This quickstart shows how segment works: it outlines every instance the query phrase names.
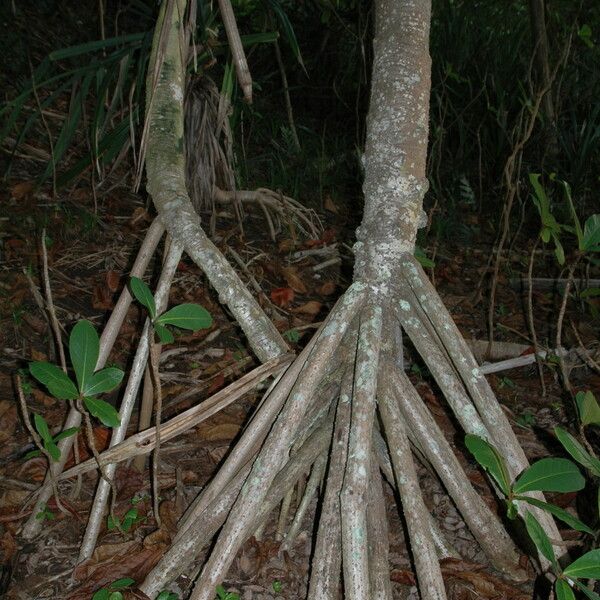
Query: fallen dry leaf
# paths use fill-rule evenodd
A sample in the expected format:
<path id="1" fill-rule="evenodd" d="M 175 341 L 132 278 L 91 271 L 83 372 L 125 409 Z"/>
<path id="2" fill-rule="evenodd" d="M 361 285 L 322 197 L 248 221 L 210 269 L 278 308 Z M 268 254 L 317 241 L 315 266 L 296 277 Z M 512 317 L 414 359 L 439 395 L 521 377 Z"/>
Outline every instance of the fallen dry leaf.
<path id="1" fill-rule="evenodd" d="M 317 293 L 321 295 L 327 296 L 333 294 L 336 290 L 337 286 L 334 282 L 330 281 L 328 281 L 323 284 L 317 289 Z"/>
<path id="2" fill-rule="evenodd" d="M 276 288 L 271 291 L 271 299 L 273 303 L 281 307 L 287 307 L 294 299 L 295 295 L 293 289 L 289 288 Z"/>
<path id="3" fill-rule="evenodd" d="M 322 307 L 322 303 L 312 300 L 292 310 L 292 312 L 299 314 L 304 314 L 309 315 L 314 317 L 321 311 Z"/>
<path id="4" fill-rule="evenodd" d="M 10 190 L 11 197 L 17 200 L 22 200 L 26 196 L 32 192 L 34 188 L 34 182 L 30 181 L 24 181 L 16 184 L 11 187 Z"/>
<path id="5" fill-rule="evenodd" d="M 114 293 L 119 289 L 121 276 L 120 273 L 113 270 L 106 271 L 106 283 L 109 290 Z"/>
<path id="6" fill-rule="evenodd" d="M 288 286 L 296 292 L 302 294 L 306 294 L 307 290 L 306 286 L 297 271 L 294 267 L 288 266 L 290 267 L 281 267 L 281 274 L 284 278 L 288 284 Z"/>

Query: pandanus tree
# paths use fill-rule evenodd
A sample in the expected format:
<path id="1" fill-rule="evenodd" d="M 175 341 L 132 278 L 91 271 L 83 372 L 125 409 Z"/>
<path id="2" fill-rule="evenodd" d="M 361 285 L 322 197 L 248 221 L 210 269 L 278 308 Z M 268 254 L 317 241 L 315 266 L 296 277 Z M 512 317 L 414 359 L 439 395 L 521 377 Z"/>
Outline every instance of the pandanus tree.
<path id="1" fill-rule="evenodd" d="M 314 494 L 321 493 L 308 591 L 309 599 L 345 597 L 357 600 L 392 597 L 388 560 L 387 524 L 382 483 L 384 478 L 395 488 L 407 528 L 422 598 L 437 599 L 446 597 L 438 559 L 453 554 L 422 500 L 413 452 L 432 466 L 493 566 L 512 578 L 522 577 L 516 547 L 499 518 L 474 490 L 453 450 L 403 370 L 403 339 L 408 338 L 430 370 L 463 431 L 483 437 L 503 451 L 512 479 L 528 466 L 527 460 L 498 402 L 446 308 L 414 256 L 415 238 L 423 217 L 422 202 L 427 188 L 426 169 L 430 75 L 429 40 L 430 0 L 375 0 L 375 29 L 371 95 L 364 158 L 364 216 L 356 234 L 354 280 L 309 343 L 290 365 L 281 368 L 242 434 L 215 475 L 184 514 L 172 545 L 140 587 L 151 599 L 210 550 L 190 597 L 194 600 L 212 600 L 242 544 L 258 530 L 306 472 L 311 473 L 285 543 L 289 543 Z M 183 140 L 183 112 L 187 49 L 186 0 L 164 0 L 156 31 L 147 84 L 147 187 L 159 214 L 155 238 L 165 227 L 172 240 L 165 269 L 172 270 L 183 250 L 199 265 L 244 332 L 250 345 L 262 363 L 274 360 L 288 352 L 286 343 L 204 232 L 186 191 Z M 89 557 L 95 544 L 108 493 L 108 482 L 101 479 L 82 547 L 81 558 Z M 552 540 L 561 540 L 556 525 L 545 512 L 534 511 Z M 134 363 L 133 379 L 139 382 L 148 353 L 147 344 Z M 121 408 L 121 428 L 127 426 L 128 416 Z M 137 388 L 131 377 L 126 393 Z"/>

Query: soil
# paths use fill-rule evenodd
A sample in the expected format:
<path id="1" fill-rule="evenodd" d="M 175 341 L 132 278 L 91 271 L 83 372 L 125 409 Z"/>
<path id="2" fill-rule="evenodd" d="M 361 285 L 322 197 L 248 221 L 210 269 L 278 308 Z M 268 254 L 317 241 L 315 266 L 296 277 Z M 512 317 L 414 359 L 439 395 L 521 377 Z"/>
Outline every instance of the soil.
<path id="1" fill-rule="evenodd" d="M 29 413 L 40 413 L 54 430 L 60 428 L 67 409 L 66 403 L 50 396 L 26 375 L 30 360 L 57 361 L 56 344 L 47 320 L 41 270 L 42 231 L 45 227 L 50 284 L 64 342 L 76 321 L 87 318 L 100 330 L 127 279 L 127 273 L 152 216 L 144 199 L 121 188 L 96 199 L 84 185 L 56 199 L 24 179 L 12 181 L 1 193 L 0 201 L 4 207 L 0 276 L 0 393 L 0 596 L 10 599 L 50 598 L 89 599 L 98 590 L 125 576 L 139 582 L 170 544 L 179 515 L 210 478 L 243 427 L 261 395 L 260 388 L 174 440 L 164 443 L 160 452 L 161 528 L 157 528 L 152 512 L 149 469 L 139 472 L 129 463 L 120 464 L 116 476 L 117 500 L 114 513 L 120 517 L 133 510 L 136 518 L 125 533 L 105 526 L 93 558 L 81 565 L 75 564 L 97 478 L 97 472 L 59 484 L 63 513 L 52 500 L 48 506 L 41 535 L 27 544 L 18 535 L 31 510 L 33 496 L 47 469 L 44 457 L 26 457 L 33 447 L 18 406 L 14 376 L 21 375 Z M 250 273 L 263 291 L 259 301 L 295 349 L 299 351 L 350 281 L 352 240 L 344 219 L 331 213 L 322 216 L 327 224 L 320 239 L 307 240 L 289 231 L 281 231 L 275 243 L 268 238 L 261 211 L 247 211 L 243 237 L 232 213 L 218 216 L 215 241 L 226 255 L 232 247 L 247 266 L 239 275 L 248 285 Z M 160 367 L 165 420 L 202 401 L 258 364 L 231 318 L 221 306 L 197 267 L 184 257 L 179 266 L 170 294 L 170 304 L 198 302 L 213 315 L 211 329 L 178 334 L 174 343 L 163 348 Z M 275 513 L 261 535 L 246 542 L 223 586 L 246 600 L 300 599 L 306 591 L 317 503 L 316 499 L 297 539 L 282 552 Z M 488 376 L 530 460 L 562 453 L 551 432 L 557 424 L 572 429 L 574 409 L 554 365 L 544 366 L 545 397 L 535 364 Z M 526 559 L 530 580 L 518 585 L 495 574 L 437 479 L 422 465 L 420 475 L 425 501 L 462 558 L 443 562 L 449 598 L 532 598 L 537 571 Z M 431 275 L 466 339 L 486 340 L 486 278 L 489 246 L 482 240 L 480 245 L 438 247 Z M 497 297 L 496 341 L 530 344 L 522 291 L 510 287 L 509 279 L 526 270 L 527 253 L 515 250 L 501 271 Z M 457 452 L 472 482 L 493 508 L 503 513 L 481 471 L 464 451 L 461 437 L 424 365 L 413 361 L 407 348 L 407 365 L 414 383 Z M 391 487 L 387 486 L 391 574 L 396 598 L 417 598 L 412 562 L 405 543 L 403 523 Z M 574 300 L 568 304 L 563 345 L 597 348 L 598 322 Z M 109 361 L 126 370 L 140 334 L 144 312 L 133 303 Z M 539 340 L 552 340 L 561 295 L 544 291 L 534 293 L 535 319 Z M 571 366 L 570 377 L 574 390 L 600 390 L 600 376 L 580 362 Z M 552 494 L 551 500 L 574 513 L 585 506 L 586 494 Z M 183 599 L 190 593 L 194 572 L 173 583 L 171 590 Z M 93 434 L 99 451 L 107 444 L 110 431 L 98 425 Z M 79 433 L 80 459 L 91 455 L 83 433 Z M 149 267 L 148 283 L 156 282 L 160 256 Z M 314 268 L 332 256 L 339 256 L 342 262 L 324 269 Z M 125 591 L 125 598 L 145 598 L 134 586 Z M 297 260 L 294 252 L 322 249 Z M 119 389 L 109 399 L 118 405 Z M 570 529 L 564 537 L 577 540 Z"/>

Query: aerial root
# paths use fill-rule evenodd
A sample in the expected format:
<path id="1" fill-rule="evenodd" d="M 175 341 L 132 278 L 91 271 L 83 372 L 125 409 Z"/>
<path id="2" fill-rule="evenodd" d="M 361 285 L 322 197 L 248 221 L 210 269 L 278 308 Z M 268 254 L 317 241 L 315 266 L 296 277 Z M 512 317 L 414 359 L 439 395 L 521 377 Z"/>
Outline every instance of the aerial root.
<path id="1" fill-rule="evenodd" d="M 517 581 L 523 577 L 516 548 L 497 516 L 473 488 L 446 438 L 398 363 L 397 319 L 424 357 L 466 431 L 477 431 L 494 440 L 473 398 L 477 388 L 480 406 L 487 402 L 485 386 L 475 379 L 465 382 L 466 371 L 454 363 L 470 360 L 455 357 L 445 336 L 441 335 L 431 316 L 432 304 L 424 305 L 421 292 L 406 279 L 398 286 L 403 298 L 397 311 L 369 293 L 362 283 L 353 284 L 304 351 L 268 391 L 250 423 L 221 468 L 184 516 L 174 543 L 140 588 L 151 598 L 196 560 L 218 530 L 222 528 L 190 597 L 194 600 L 211 600 L 241 545 L 259 528 L 306 472 L 311 474 L 282 547 L 290 549 L 317 490 L 322 497 L 308 587 L 308 599 L 338 598 L 343 580 L 344 597 L 353 600 L 391 600 L 388 559 L 387 526 L 381 473 L 398 493 L 405 519 L 421 595 L 426 600 L 443 600 L 446 596 L 438 559 L 457 555 L 439 530 L 423 501 L 413 454 L 438 476 L 476 539 L 495 567 Z"/>
<path id="2" fill-rule="evenodd" d="M 25 539 L 33 539 L 40 531 L 44 523 L 37 516 L 49 500 L 53 493 L 52 481 L 60 475 L 63 470 L 75 440 L 75 436 L 69 436 L 57 442 L 61 453 L 59 461 L 51 463 L 33 510 L 21 533 Z M 124 287 L 100 338 L 99 349 L 99 354 L 96 366 L 96 370 L 100 369 L 105 365 L 126 315 L 132 301 L 132 297 L 127 287 Z M 156 218 L 147 230 L 146 235 L 136 257 L 130 273 L 131 276 L 142 277 L 164 233 L 165 229 L 160 218 Z M 80 427 L 82 414 L 72 405 L 65 422 L 64 429 Z"/>
<path id="3" fill-rule="evenodd" d="M 436 375 L 434 371 L 440 365 L 426 352 L 418 351 L 426 361 L 440 387 L 445 394 L 455 415 L 467 433 L 474 433 L 482 436 L 501 449 L 506 459 L 510 476 L 514 478 L 530 465 L 508 420 L 486 378 L 480 371 L 473 355 L 441 299 L 416 259 L 410 255 L 404 255 L 402 274 L 409 302 L 422 316 L 420 320 L 423 327 L 445 358 L 447 368 L 443 371 L 457 381 L 459 388 L 463 386 L 473 402 L 462 407 L 453 405 L 452 399 L 461 396 L 456 394 L 457 384 L 448 385 L 442 374 Z M 548 512 L 528 505 L 526 509 L 532 511 L 551 539 L 562 541 L 562 537 L 553 518 Z M 560 556 L 565 552 L 561 544 L 554 546 L 555 553 Z M 544 556 L 539 554 L 540 563 L 545 567 L 551 566 Z M 534 492 L 530 494 L 541 501 L 545 500 L 542 492 Z M 417 345 L 419 337 L 412 333 L 411 340 Z M 398 312 L 400 319 L 404 324 L 402 307 Z M 522 506 L 518 505 L 519 513 L 523 515 Z"/>

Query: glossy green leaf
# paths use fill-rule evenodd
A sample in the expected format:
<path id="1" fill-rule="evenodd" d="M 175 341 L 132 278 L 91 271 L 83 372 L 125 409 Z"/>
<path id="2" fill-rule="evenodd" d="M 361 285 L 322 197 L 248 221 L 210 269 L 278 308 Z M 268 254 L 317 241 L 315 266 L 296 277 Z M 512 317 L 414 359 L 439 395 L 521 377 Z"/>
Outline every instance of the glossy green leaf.
<path id="1" fill-rule="evenodd" d="M 73 366 L 80 391 L 86 390 L 88 381 L 93 375 L 98 360 L 99 352 L 99 340 L 97 332 L 91 323 L 85 320 L 81 320 L 73 327 L 69 341 L 69 350 L 71 361 Z"/>
<path id="2" fill-rule="evenodd" d="M 163 591 L 158 595 L 156 600 L 178 600 L 178 596 L 174 593 L 167 590 Z"/>
<path id="3" fill-rule="evenodd" d="M 574 579 L 578 578 L 595 579 L 600 578 L 600 549 L 595 549 L 588 552 L 573 562 L 563 570 L 564 575 Z"/>
<path id="4" fill-rule="evenodd" d="M 29 364 L 29 370 L 32 376 L 47 387 L 51 394 L 58 399 L 69 400 L 77 398 L 79 394 L 76 386 L 62 370 L 57 366 L 47 362 L 34 362 Z"/>
<path id="5" fill-rule="evenodd" d="M 557 567 L 557 562 L 552 545 L 546 533 L 540 524 L 530 511 L 528 511 L 525 516 L 525 524 L 529 536 L 541 554 L 553 564 L 556 569 Z"/>
<path id="6" fill-rule="evenodd" d="M 124 598 L 123 594 L 121 592 L 117 591 L 113 592 L 111 592 L 108 598 L 108 600 L 123 600 Z"/>
<path id="7" fill-rule="evenodd" d="M 576 395 L 576 402 L 578 409 L 579 417 L 583 426 L 593 424 L 600 425 L 600 407 L 593 393 L 589 390 L 585 392 L 578 392 Z"/>
<path id="8" fill-rule="evenodd" d="M 486 469 L 495 479 L 503 493 L 508 496 L 510 492 L 510 481 L 504 460 L 494 447 L 481 437 L 471 434 L 467 434 L 465 438 L 465 444 L 480 465 Z"/>
<path id="9" fill-rule="evenodd" d="M 575 437 L 565 430 L 557 426 L 554 431 L 556 436 L 563 446 L 573 459 L 583 466 L 591 471 L 595 475 L 600 477 L 600 461 L 591 455 Z"/>
<path id="10" fill-rule="evenodd" d="M 600 251 L 600 214 L 593 214 L 585 222 L 583 234 L 582 250 L 588 252 L 596 252 Z"/>
<path id="11" fill-rule="evenodd" d="M 154 320 L 156 313 L 156 304 L 152 292 L 145 282 L 136 277 L 132 276 L 129 282 L 130 289 L 133 295 L 148 311 L 151 320 Z"/>
<path id="12" fill-rule="evenodd" d="M 61 454 L 60 450 L 53 440 L 44 442 L 44 447 L 52 459 L 57 462 L 60 460 Z"/>
<path id="13" fill-rule="evenodd" d="M 209 312 L 198 304 L 180 304 L 159 316 L 156 320 L 156 324 L 167 325 L 172 325 L 181 328 L 195 331 L 201 329 L 209 328 L 212 324 L 212 318 Z"/>
<path id="14" fill-rule="evenodd" d="M 563 579 L 557 579 L 555 582 L 555 594 L 556 600 L 576 600 L 573 592 L 569 584 Z"/>
<path id="15" fill-rule="evenodd" d="M 174 337 L 171 331 L 167 328 L 159 323 L 154 323 L 154 329 L 159 339 L 162 344 L 168 344 L 174 342 Z"/>
<path id="16" fill-rule="evenodd" d="M 113 591 L 126 588 L 134 584 L 135 580 L 131 578 L 122 578 L 112 582 L 109 586 L 110 590 Z"/>
<path id="17" fill-rule="evenodd" d="M 110 595 L 110 591 L 105 588 L 103 588 L 94 593 L 93 597 L 92 595 L 92 600 L 109 600 Z"/>
<path id="18" fill-rule="evenodd" d="M 585 485 L 585 480 L 576 465 L 571 460 L 560 458 L 544 458 L 534 463 L 519 476 L 513 485 L 513 491 L 518 494 L 530 491 L 540 491 L 569 492 L 581 490 Z"/>
<path id="19" fill-rule="evenodd" d="M 108 403 L 100 399 L 93 397 L 85 397 L 83 400 L 85 406 L 90 413 L 101 421 L 106 427 L 117 427 L 120 423 L 120 419 L 118 413 L 114 407 Z"/>
<path id="20" fill-rule="evenodd" d="M 123 371 L 114 367 L 108 367 L 110 368 L 105 368 L 95 373 L 87 380 L 86 387 L 81 391 L 87 396 L 93 396 L 113 390 L 121 383 L 124 375 Z"/>
<path id="21" fill-rule="evenodd" d="M 60 432 L 55 436 L 54 437 L 54 441 L 57 442 L 61 440 L 76 434 L 79 430 L 79 427 L 71 427 L 73 428 L 68 428 Z"/>
<path id="22" fill-rule="evenodd" d="M 47 441 L 52 441 L 52 437 L 48 426 L 46 420 L 40 415 L 35 413 L 33 414 L 35 428 L 38 433 L 42 439 L 42 440 Z"/>
<path id="23" fill-rule="evenodd" d="M 526 502 L 550 513 L 568 525 L 575 530 L 591 534 L 595 534 L 594 530 L 565 510 L 555 505 L 527 496 L 516 496 L 515 499 Z"/>

